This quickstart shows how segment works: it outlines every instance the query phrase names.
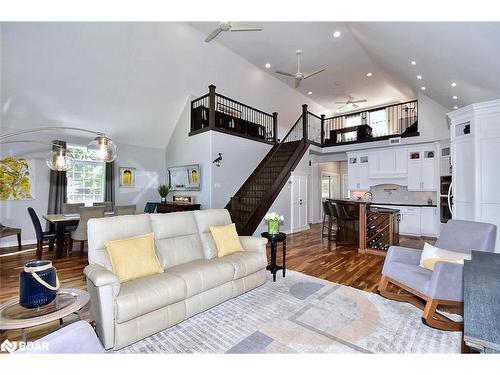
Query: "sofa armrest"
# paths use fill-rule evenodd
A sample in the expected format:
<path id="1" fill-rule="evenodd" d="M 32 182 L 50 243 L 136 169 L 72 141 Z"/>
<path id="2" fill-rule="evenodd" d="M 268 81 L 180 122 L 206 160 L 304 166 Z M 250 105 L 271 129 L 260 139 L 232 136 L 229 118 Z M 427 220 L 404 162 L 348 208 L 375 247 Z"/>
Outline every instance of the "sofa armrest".
<path id="1" fill-rule="evenodd" d="M 391 246 L 388 251 L 386 258 L 386 263 L 387 261 L 394 262 L 399 262 L 408 264 L 419 265 L 422 251 L 416 249 L 398 246 Z"/>
<path id="2" fill-rule="evenodd" d="M 92 264 L 85 267 L 84 272 L 87 277 L 87 289 L 90 295 L 91 304 L 90 305 L 91 318 L 95 321 L 95 329 L 105 349 L 109 349 L 114 347 L 115 337 L 115 301 L 120 291 L 120 283 L 118 278 L 115 274 L 104 267 L 96 264 Z"/>
<path id="3" fill-rule="evenodd" d="M 239 236 L 240 241 L 243 248 L 248 251 L 255 251 L 260 252 L 266 254 L 266 249 L 267 239 L 261 237 L 245 236 Z"/>
<path id="4" fill-rule="evenodd" d="M 120 288 L 120 282 L 118 278 L 115 274 L 104 267 L 96 264 L 89 264 L 84 269 L 84 273 L 91 282 L 97 287 L 101 287 L 109 285 L 112 286 L 115 298 L 119 294 Z"/>
<path id="5" fill-rule="evenodd" d="M 449 262 L 436 262 L 433 273 L 427 289 L 427 294 L 434 299 L 438 299 L 456 301 L 463 301 L 463 265 Z"/>

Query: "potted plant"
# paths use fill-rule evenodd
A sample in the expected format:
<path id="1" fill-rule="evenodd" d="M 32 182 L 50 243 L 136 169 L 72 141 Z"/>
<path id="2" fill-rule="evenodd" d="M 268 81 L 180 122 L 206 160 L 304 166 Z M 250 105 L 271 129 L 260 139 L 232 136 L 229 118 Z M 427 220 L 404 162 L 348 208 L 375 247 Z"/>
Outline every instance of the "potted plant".
<path id="1" fill-rule="evenodd" d="M 280 222 L 284 221 L 284 217 L 274 212 L 270 213 L 267 213 L 264 218 L 264 219 L 268 226 L 268 233 L 271 235 L 275 235 L 279 234 L 279 226 Z"/>
<path id="2" fill-rule="evenodd" d="M 165 203 L 166 202 L 166 198 L 169 193 L 170 189 L 167 185 L 159 185 L 158 188 L 158 192 L 161 197 L 161 203 Z"/>

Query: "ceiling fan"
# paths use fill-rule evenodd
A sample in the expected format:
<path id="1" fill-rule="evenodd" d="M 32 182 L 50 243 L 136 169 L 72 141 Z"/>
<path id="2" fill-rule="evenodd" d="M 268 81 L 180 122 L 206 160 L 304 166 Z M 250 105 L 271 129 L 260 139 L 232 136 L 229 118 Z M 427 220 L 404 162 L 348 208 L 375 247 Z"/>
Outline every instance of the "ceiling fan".
<path id="1" fill-rule="evenodd" d="M 354 100 L 354 97 L 353 97 L 349 95 L 347 101 L 343 101 L 335 102 L 335 104 L 343 104 L 342 106 L 337 109 L 339 110 L 351 104 L 352 108 L 357 108 L 360 106 L 355 103 L 362 103 L 367 102 L 367 99 Z"/>
<path id="2" fill-rule="evenodd" d="M 325 70 L 327 68 L 325 68 L 308 73 L 301 72 L 301 60 L 302 50 L 298 50 L 296 51 L 297 59 L 297 73 L 290 73 L 278 70 L 277 69 L 275 73 L 295 78 L 295 86 L 293 87 L 298 88 L 300 85 L 301 81 L 319 73 Z"/>
<path id="3" fill-rule="evenodd" d="M 205 42 L 209 42 L 218 36 L 221 32 L 232 31 L 230 32 L 243 31 L 261 31 L 262 27 L 254 25 L 243 24 L 241 23 L 227 21 L 229 22 L 221 22 L 218 27 L 214 30 L 206 37 Z"/>

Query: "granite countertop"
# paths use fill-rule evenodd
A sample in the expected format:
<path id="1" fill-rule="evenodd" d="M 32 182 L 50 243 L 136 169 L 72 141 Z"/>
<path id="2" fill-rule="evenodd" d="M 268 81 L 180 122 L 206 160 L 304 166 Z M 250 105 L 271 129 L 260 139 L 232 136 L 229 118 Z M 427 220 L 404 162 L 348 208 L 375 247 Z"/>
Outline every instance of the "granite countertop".
<path id="1" fill-rule="evenodd" d="M 386 205 L 387 206 L 399 206 L 418 207 L 437 207 L 437 205 L 435 204 L 430 204 L 432 205 L 427 204 L 409 203 L 384 203 L 372 202 L 369 204 L 373 205 L 377 205 L 382 206 Z"/>

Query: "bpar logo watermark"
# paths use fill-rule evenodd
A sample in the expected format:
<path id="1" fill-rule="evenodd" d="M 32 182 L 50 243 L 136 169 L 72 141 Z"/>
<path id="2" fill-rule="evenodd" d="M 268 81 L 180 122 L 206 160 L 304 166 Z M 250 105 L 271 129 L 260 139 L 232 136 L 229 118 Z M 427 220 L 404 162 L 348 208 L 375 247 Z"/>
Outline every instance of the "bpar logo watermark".
<path id="1" fill-rule="evenodd" d="M 12 353 L 19 349 L 23 349 L 39 351 L 49 351 L 49 342 L 25 342 L 21 341 L 17 342 L 13 342 L 7 339 L 2 342 L 0 346 L 0 352 L 7 352 Z"/>

